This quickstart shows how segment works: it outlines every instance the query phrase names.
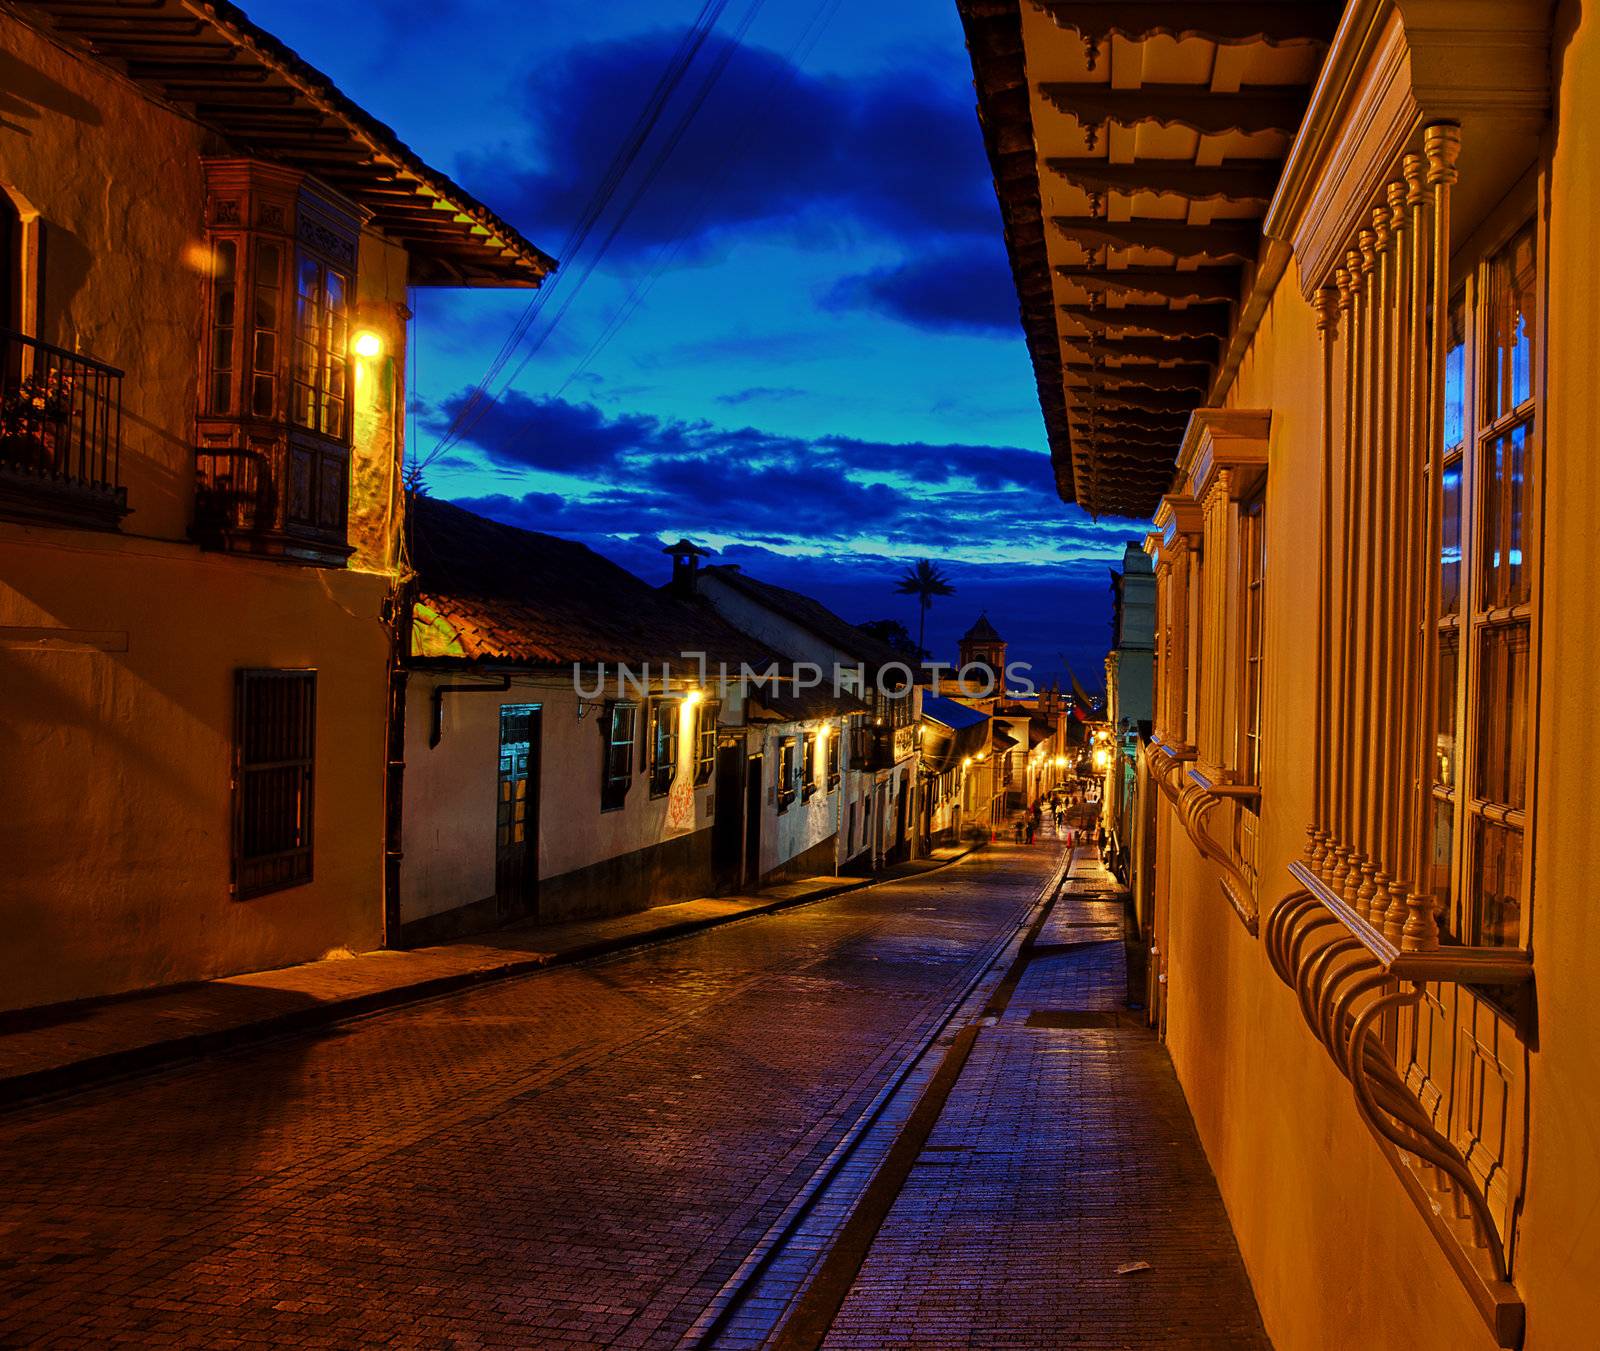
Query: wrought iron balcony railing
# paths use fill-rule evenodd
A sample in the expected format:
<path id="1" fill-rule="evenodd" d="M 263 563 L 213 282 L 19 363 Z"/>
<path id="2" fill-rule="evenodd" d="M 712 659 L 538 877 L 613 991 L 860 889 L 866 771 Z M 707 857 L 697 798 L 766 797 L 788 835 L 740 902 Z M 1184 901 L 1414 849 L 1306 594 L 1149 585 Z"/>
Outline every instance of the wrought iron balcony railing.
<path id="1" fill-rule="evenodd" d="M 5 328 L 0 328 L 0 517 L 99 528 L 115 528 L 127 511 L 126 491 L 119 483 L 121 439 L 121 370 Z"/>

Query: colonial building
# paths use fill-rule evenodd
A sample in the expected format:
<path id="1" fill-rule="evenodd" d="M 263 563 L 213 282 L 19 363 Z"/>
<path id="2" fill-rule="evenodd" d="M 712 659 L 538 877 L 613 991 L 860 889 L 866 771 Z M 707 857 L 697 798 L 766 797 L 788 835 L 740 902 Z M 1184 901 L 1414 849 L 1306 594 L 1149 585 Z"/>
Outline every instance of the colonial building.
<path id="1" fill-rule="evenodd" d="M 409 945 L 526 919 L 550 922 L 626 911 L 731 890 L 773 870 L 779 842 L 760 801 L 747 805 L 744 778 L 745 724 L 752 711 L 736 682 L 723 689 L 714 674 L 722 666 L 764 668 L 771 654 L 712 614 L 653 587 L 576 542 L 495 523 L 447 502 L 416 496 L 409 514 L 413 625 L 405 678 L 398 917 L 401 940 Z M 704 654 L 708 672 L 684 653 Z"/>
<path id="2" fill-rule="evenodd" d="M 986 684 L 991 692 L 1005 692 L 1005 681 L 1007 644 L 983 612 L 958 641 L 958 673 L 967 672 L 967 683 L 975 693 L 982 690 Z"/>
<path id="3" fill-rule="evenodd" d="M 698 567 L 695 555 L 685 555 L 688 561 L 675 571 L 677 582 L 735 626 L 782 653 L 817 667 L 823 688 L 832 693 L 835 671 L 857 673 L 862 712 L 849 717 L 837 849 L 838 869 L 862 872 L 911 857 L 916 837 L 921 690 L 902 654 L 840 618 L 811 597 L 761 581 L 730 565 Z"/>
<path id="4" fill-rule="evenodd" d="M 1061 498 L 1098 514 L 1151 519 L 1157 598 L 1154 731 L 1144 758 L 1160 793 L 1151 850 L 1137 855 L 1153 902 L 1156 1014 L 1222 1191 L 1271 1337 L 1279 1348 L 1566 1348 L 1592 1345 L 1600 1262 L 1598 1007 L 1584 946 L 1594 927 L 1585 882 L 1600 829 L 1587 746 L 1600 627 L 1600 471 L 1589 444 L 1600 410 L 1594 222 L 1600 203 L 1600 15 L 1576 0 L 1381 0 L 1275 5 L 958 0 Z"/>
<path id="5" fill-rule="evenodd" d="M 6 703 L 0 821 L 7 880 L 0 892 L 0 1005 L 34 1005 L 295 962 L 384 941 L 386 690 L 402 624 L 396 602 L 408 287 L 435 285 L 537 286 L 551 261 L 232 6 L 150 5 L 12 4 L 0 11 L 5 83 L 0 155 L 0 677 Z"/>

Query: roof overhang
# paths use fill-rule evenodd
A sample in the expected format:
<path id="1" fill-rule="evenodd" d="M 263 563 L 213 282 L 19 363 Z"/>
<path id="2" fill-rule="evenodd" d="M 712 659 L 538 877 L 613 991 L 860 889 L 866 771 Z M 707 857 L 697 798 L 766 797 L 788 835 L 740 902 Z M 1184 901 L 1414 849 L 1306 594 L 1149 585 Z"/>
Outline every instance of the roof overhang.
<path id="1" fill-rule="evenodd" d="M 1176 457 L 1190 413 L 1210 400 L 1238 357 L 1229 344 L 1241 317 L 1258 303 L 1256 277 L 1281 270 L 1283 259 L 1263 238 L 1261 223 L 1344 5 L 1330 0 L 1288 4 L 1243 0 L 958 0 L 974 70 L 979 108 L 1060 495 L 1096 514 L 1148 518 L 1172 484 Z"/>
<path id="2" fill-rule="evenodd" d="M 408 249 L 412 285 L 534 287 L 555 267 L 556 262 L 441 172 L 425 164 L 388 128 L 339 91 L 330 80 L 224 0 L 26 0 L 25 9 L 38 14 L 60 40 L 97 58 L 216 133 L 231 146 L 300 169 L 370 212 L 370 225 Z"/>

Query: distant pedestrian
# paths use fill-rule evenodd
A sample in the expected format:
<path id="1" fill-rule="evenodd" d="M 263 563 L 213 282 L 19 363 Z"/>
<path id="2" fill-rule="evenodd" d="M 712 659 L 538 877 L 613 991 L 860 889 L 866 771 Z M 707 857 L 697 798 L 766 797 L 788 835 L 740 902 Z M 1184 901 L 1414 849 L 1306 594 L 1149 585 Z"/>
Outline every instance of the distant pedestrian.
<path id="1" fill-rule="evenodd" d="M 1026 832 L 1026 843 L 1031 846 L 1034 842 L 1035 834 L 1035 823 L 1030 819 L 1027 825 Z"/>
<path id="2" fill-rule="evenodd" d="M 1024 826 L 1023 821 L 1019 819 L 1014 826 L 1014 831 L 1016 843 L 1020 846 L 1023 842 L 1024 836 Z"/>
<path id="3" fill-rule="evenodd" d="M 1032 814 L 1033 827 L 1037 829 L 1042 827 L 1042 809 L 1041 804 L 1035 803 Z"/>
<path id="4" fill-rule="evenodd" d="M 1064 809 L 1058 801 L 1054 808 L 1054 824 L 1059 835 L 1063 822 L 1064 816 Z"/>

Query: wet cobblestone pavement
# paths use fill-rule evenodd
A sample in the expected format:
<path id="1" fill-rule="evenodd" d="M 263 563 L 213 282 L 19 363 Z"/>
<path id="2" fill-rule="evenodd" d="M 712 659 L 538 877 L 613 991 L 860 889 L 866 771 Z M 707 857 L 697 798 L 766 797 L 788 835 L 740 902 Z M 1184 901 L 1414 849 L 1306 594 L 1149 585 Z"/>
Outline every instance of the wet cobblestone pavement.
<path id="1" fill-rule="evenodd" d="M 958 866 L 621 956 L 462 994 L 0 1117 L 0 1345 L 13 1346 L 665 1347 L 675 1345 L 867 1104 L 1015 932 L 1058 862 L 1055 846 L 993 849 Z"/>

